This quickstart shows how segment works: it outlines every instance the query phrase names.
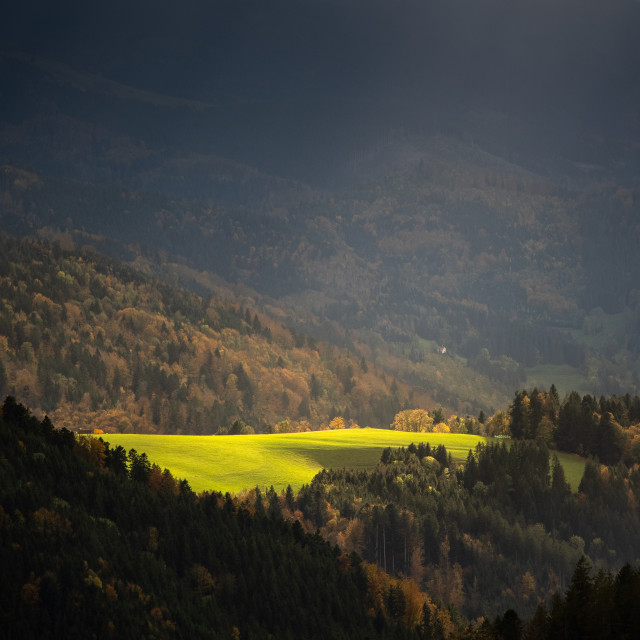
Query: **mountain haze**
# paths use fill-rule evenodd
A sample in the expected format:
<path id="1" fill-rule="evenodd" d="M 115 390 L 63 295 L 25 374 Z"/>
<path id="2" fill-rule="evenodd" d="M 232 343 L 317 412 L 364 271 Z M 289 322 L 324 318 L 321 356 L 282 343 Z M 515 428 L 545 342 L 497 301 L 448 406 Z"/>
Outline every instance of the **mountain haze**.
<path id="1" fill-rule="evenodd" d="M 635 2 L 469 2 L 278 1 L 267 6 L 259 2 L 166 3 L 116 2 L 94 8 L 71 2 L 60 8 L 33 1 L 15 9 L 13 25 L 4 24 L 0 103 L 1 219 L 4 230 L 87 245 L 203 293 L 220 293 L 311 336 L 336 343 L 406 384 L 414 404 L 441 405 L 461 414 L 501 408 L 517 387 L 539 385 L 595 393 L 637 393 L 640 314 L 638 274 L 639 165 L 640 5 Z"/>

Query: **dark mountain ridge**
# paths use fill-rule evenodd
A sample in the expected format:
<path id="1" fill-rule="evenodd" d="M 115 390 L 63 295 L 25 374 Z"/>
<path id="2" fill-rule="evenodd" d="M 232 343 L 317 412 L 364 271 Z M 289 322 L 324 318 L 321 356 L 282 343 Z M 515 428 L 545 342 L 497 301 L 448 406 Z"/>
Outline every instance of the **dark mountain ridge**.
<path id="1" fill-rule="evenodd" d="M 457 127 L 468 112 L 497 111 L 534 126 L 526 155 L 542 151 L 547 160 L 562 151 L 575 155 L 580 146 L 565 147 L 573 132 L 581 138 L 595 134 L 624 140 L 638 125 L 635 115 L 639 89 L 637 28 L 640 10 L 632 0 L 603 3 L 572 0 L 510 3 L 499 0 L 479 4 L 469 0 L 392 3 L 388 2 L 278 1 L 266 8 L 256 0 L 185 3 L 177 13 L 171 7 L 139 1 L 88 7 L 73 2 L 54 10 L 38 0 L 17 8 L 15 21 L 5 23 L 4 47 L 62 61 L 73 68 L 154 93 L 215 106 L 194 130 L 194 135 L 178 126 L 158 128 L 157 133 L 189 138 L 189 144 L 281 173 L 291 173 L 316 182 L 336 173 L 334 165 L 393 128 L 403 128 L 412 133 L 437 130 L 441 125 Z M 137 126 L 154 123 L 148 117 Z"/>

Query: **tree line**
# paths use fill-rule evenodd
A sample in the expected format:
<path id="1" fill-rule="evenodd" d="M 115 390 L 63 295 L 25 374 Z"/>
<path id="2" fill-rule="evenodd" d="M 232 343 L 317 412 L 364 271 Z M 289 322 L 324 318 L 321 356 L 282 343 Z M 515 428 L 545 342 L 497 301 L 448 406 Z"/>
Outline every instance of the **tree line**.
<path id="1" fill-rule="evenodd" d="M 548 391 L 538 389 L 517 391 L 508 411 L 510 433 L 513 438 L 541 440 L 550 446 L 568 452 L 596 458 L 604 464 L 614 465 L 621 461 L 629 466 L 640 462 L 640 397 L 628 394 L 597 398 L 588 394 L 581 396 L 573 390 L 561 401 L 553 384 Z"/>

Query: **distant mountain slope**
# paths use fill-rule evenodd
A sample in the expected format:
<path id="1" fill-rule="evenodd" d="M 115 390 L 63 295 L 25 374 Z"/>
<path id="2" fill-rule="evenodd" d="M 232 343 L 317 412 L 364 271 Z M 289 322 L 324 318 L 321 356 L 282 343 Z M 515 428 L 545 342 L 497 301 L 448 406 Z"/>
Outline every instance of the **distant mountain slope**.
<path id="1" fill-rule="evenodd" d="M 412 388 L 415 405 L 442 405 L 462 415 L 503 407 L 515 388 L 529 383 L 597 394 L 637 392 L 640 369 L 640 295 L 637 289 L 640 191 L 638 182 L 637 128 L 632 121 L 623 133 L 531 114 L 525 118 L 504 104 L 424 112 L 419 120 L 401 127 L 395 120 L 368 120 L 361 104 L 327 131 L 294 101 L 212 100 L 209 107 L 130 87 L 94 82 L 94 75 L 28 58 L 4 55 L 0 61 L 8 90 L 0 108 L 1 220 L 4 230 L 18 234 L 40 233 L 54 238 L 69 232 L 76 242 L 150 269 L 199 293 L 232 291 L 251 306 L 317 338 L 345 346 Z M 360 118 L 364 123 L 352 130 L 349 123 Z"/>

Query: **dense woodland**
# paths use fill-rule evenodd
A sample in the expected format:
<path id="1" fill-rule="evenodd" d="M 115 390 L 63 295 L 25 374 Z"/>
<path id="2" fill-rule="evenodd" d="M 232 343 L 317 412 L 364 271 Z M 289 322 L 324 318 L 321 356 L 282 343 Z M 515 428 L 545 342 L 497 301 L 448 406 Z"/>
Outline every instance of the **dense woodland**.
<path id="1" fill-rule="evenodd" d="M 506 12 L 468 0 L 446 4 L 404 3 L 400 11 L 390 3 L 281 2 L 269 13 L 250 0 L 223 4 L 234 16 L 230 25 L 216 19 L 208 30 L 208 9 L 180 12 L 197 36 L 176 30 L 175 17 L 156 13 L 168 36 L 154 39 L 118 38 L 123 22 L 144 32 L 151 23 L 124 2 L 124 21 L 113 4 L 73 16 L 85 28 L 68 28 L 63 46 L 13 30 L 6 34 L 16 49 L 0 53 L 3 99 L 0 105 L 0 221 L 4 230 L 19 236 L 45 236 L 84 246 L 148 269 L 201 294 L 222 293 L 265 323 L 285 319 L 297 333 L 351 350 L 354 370 L 361 357 L 414 393 L 409 406 L 443 406 L 461 416 L 495 411 L 507 403 L 514 388 L 556 383 L 563 393 L 573 390 L 594 395 L 638 393 L 640 341 L 639 238 L 640 190 L 637 147 L 637 68 L 628 64 L 638 46 L 633 27 L 640 16 L 636 2 L 617 0 L 615 9 L 566 0 L 562 8 L 527 4 Z M 370 423 L 362 408 L 343 401 L 335 407 L 360 423 Z M 302 396 L 286 389 L 292 409 L 275 413 L 296 420 Z M 209 72 L 230 53 L 237 67 L 226 76 Z M 494 45 L 493 29 L 503 29 L 514 57 Z M 534 24 L 555 45 L 527 41 Z M 332 56 L 323 56 L 319 33 L 332 35 Z M 367 34 L 355 50 L 347 26 Z M 488 51 L 467 35 L 476 22 L 492 29 L 473 29 Z M 172 71 L 152 72 L 160 60 L 172 60 Z M 571 32 L 575 49 L 564 50 L 563 28 Z M 368 83 L 370 69 L 379 69 L 381 85 Z M 603 36 L 598 55 L 593 50 L 593 32 Z M 260 55 L 246 55 L 259 41 L 264 47 Z M 496 83 L 504 82 L 505 94 L 492 95 Z M 406 31 L 403 47 L 390 44 Z M 389 30 L 389 41 L 379 42 L 381 29 Z M 97 25 L 113 25 L 92 37 Z M 564 79 L 589 88 L 582 93 Z"/>
<path id="2" fill-rule="evenodd" d="M 582 396 L 574 390 L 561 399 L 554 384 L 547 390 L 535 388 L 531 390 L 522 389 L 516 392 L 508 408 L 487 416 L 481 411 L 477 418 L 452 415 L 446 418 L 442 408 L 430 411 L 422 409 L 405 409 L 395 415 L 391 428 L 411 432 L 440 432 L 471 433 L 486 436 L 508 437 L 519 440 L 534 440 L 554 449 L 596 459 L 604 464 L 614 466 L 621 461 L 628 467 L 640 463 L 640 397 L 627 394 L 623 396 L 601 396 L 597 398 L 588 394 Z"/>
<path id="3" fill-rule="evenodd" d="M 549 469 L 549 452 L 542 443 L 518 442 L 479 447 L 463 468 L 455 468 L 443 446 L 431 451 L 428 444 L 384 452 L 378 469 L 370 473 L 324 471 L 298 493 L 254 490 L 238 499 L 213 493 L 195 495 L 190 488 L 141 454 L 54 427 L 48 418 L 38 420 L 10 396 L 0 410 L 0 552 L 4 575 L 0 584 L 0 619 L 6 638 L 114 636 L 140 638 L 206 637 L 217 638 L 338 638 L 493 639 L 632 638 L 640 621 L 640 574 L 637 551 L 640 522 L 637 517 L 638 471 L 588 466 L 577 496 L 571 493 L 556 459 Z"/>
<path id="4" fill-rule="evenodd" d="M 436 431 L 512 437 L 512 446 L 494 445 L 478 449 L 463 468 L 454 468 L 445 451 L 420 449 L 386 453 L 375 472 L 324 471 L 296 496 L 267 495 L 263 500 L 276 511 L 321 534 L 346 553 L 355 553 L 389 573 L 412 579 L 461 620 L 498 616 L 511 607 L 525 617 L 569 584 L 573 569 L 583 553 L 596 568 L 613 571 L 640 558 L 634 542 L 640 533 L 637 515 L 640 451 L 640 401 L 636 395 L 597 397 L 571 392 L 561 399 L 556 388 L 517 391 L 509 407 L 478 417 L 449 415 L 440 407 L 434 410 L 410 409 L 410 390 L 383 374 L 371 361 L 283 327 L 263 314 L 210 297 L 201 297 L 169 286 L 117 262 L 90 253 L 63 250 L 56 244 L 2 237 L 0 291 L 0 391 L 32 401 L 40 419 L 46 412 L 60 426 L 133 432 L 198 433 L 240 433 L 381 424 L 408 431 Z M 578 495 L 572 494 L 557 463 L 549 463 L 549 448 L 590 456 Z M 255 491 L 242 498 L 255 511 L 258 497 Z"/>
<path id="5" fill-rule="evenodd" d="M 316 534 L 305 533 L 300 523 L 285 521 L 276 511 L 277 500 L 260 500 L 248 510 L 227 495 L 192 493 L 187 482 L 178 480 L 134 450 L 111 449 L 99 439 L 78 437 L 66 429 L 57 430 L 48 419 L 37 420 L 24 407 L 8 397 L 0 412 L 0 559 L 3 569 L 0 584 L 0 620 L 5 638 L 55 637 L 199 638 L 420 638 L 422 625 L 449 636 L 456 629 L 448 612 L 438 608 L 410 580 L 393 578 L 354 554 L 344 554 Z"/>
<path id="6" fill-rule="evenodd" d="M 600 568 L 614 570 L 626 562 L 636 563 L 640 558 L 637 542 L 640 530 L 637 507 L 640 489 L 638 468 L 604 467 L 589 461 L 577 494 L 572 493 L 561 466 L 542 443 L 526 442 L 480 446 L 461 469 L 453 466 L 442 446 L 434 452 L 423 446 L 387 452 L 374 472 L 325 470 L 300 492 L 299 500 L 303 513 L 331 540 L 390 571 L 412 576 L 432 596 L 467 617 L 494 616 L 510 608 L 531 616 L 539 603 L 548 602 L 555 592 L 568 586 L 575 563 L 584 554 Z"/>
<path id="7" fill-rule="evenodd" d="M 11 393 L 66 428 L 93 428 L 105 431 L 207 434 L 230 432 L 293 430 L 327 427 L 334 418 L 341 417 L 341 424 L 388 425 L 407 398 L 407 390 L 360 357 L 294 331 L 248 309 L 208 296 L 203 298 L 169 286 L 121 263 L 94 254 L 60 250 L 59 246 L 0 236 L 0 392 Z"/>
<path id="8" fill-rule="evenodd" d="M 50 173 L 24 170 L 22 162 L 4 166 L 0 175 L 3 228 L 19 235 L 39 234 L 92 247 L 113 257 L 141 265 L 199 293 L 234 291 L 243 305 L 277 319 L 285 316 L 296 332 L 352 350 L 413 389 L 418 404 L 440 404 L 462 414 L 492 411 L 505 403 L 512 390 L 537 379 L 552 380 L 557 369 L 569 380 L 562 387 L 592 394 L 637 392 L 640 307 L 636 285 L 638 189 L 601 180 L 587 185 L 562 175 L 555 180 L 539 176 L 484 151 L 443 136 L 391 140 L 380 153 L 410 157 L 409 163 L 330 194 L 218 159 L 187 155 L 174 160 L 140 148 L 131 140 L 104 141 L 91 126 L 72 133 L 67 122 L 54 138 L 68 136 L 89 153 L 94 146 L 115 144 L 109 157 L 121 177 L 99 182 L 93 185 Z M 36 116 L 24 125 L 26 132 L 51 125 Z M 446 344 L 447 357 L 439 358 L 436 349 Z"/>
<path id="9" fill-rule="evenodd" d="M 595 456 L 610 465 L 622 457 L 629 464 L 638 457 L 640 401 L 628 395 L 597 398 L 572 392 L 561 400 L 556 389 L 518 392 L 508 411 L 497 410 L 493 415 L 451 416 L 439 408 L 430 411 L 405 409 L 417 401 L 412 389 L 399 383 L 363 357 L 286 328 L 258 312 L 211 297 L 201 297 L 167 285 L 119 262 L 90 253 L 62 250 L 57 244 L 0 237 L 0 392 L 11 393 L 65 427 L 87 427 L 120 432 L 203 433 L 304 430 L 330 426 L 385 426 L 406 430 L 436 430 L 542 439 L 551 448 Z M 445 372 L 449 358 L 438 354 L 440 368 Z"/>
<path id="10" fill-rule="evenodd" d="M 597 398 L 572 392 L 561 400 L 553 384 L 549 390 L 519 390 L 508 409 L 468 425 L 481 433 L 512 438 L 500 444 L 479 447 L 462 469 L 452 470 L 444 452 L 412 447 L 400 454 L 387 451 L 375 474 L 327 471 L 314 479 L 343 516 L 326 528 L 351 543 L 351 532 L 359 532 L 354 539 L 364 557 L 383 563 L 396 563 L 420 576 L 425 566 L 441 570 L 445 578 L 431 579 L 431 588 L 439 590 L 444 601 L 456 602 L 468 616 L 477 614 L 477 596 L 490 593 L 498 608 L 532 612 L 532 608 L 548 599 L 558 586 L 566 586 L 571 567 L 579 555 L 586 554 L 595 566 L 611 570 L 640 559 L 637 545 L 640 454 L 640 397 L 627 395 Z M 561 465 L 550 456 L 549 448 L 589 457 L 577 495 L 569 490 Z M 392 427 L 408 431 L 429 431 L 438 429 L 430 415 L 423 410 L 399 412 Z M 380 542 L 378 532 L 390 526 L 391 551 Z M 454 430 L 464 431 L 464 422 L 448 419 Z M 449 426 L 440 422 L 441 431 Z"/>
<path id="11" fill-rule="evenodd" d="M 577 392 L 571 392 L 561 401 L 553 384 L 549 391 L 534 389 L 530 391 L 522 390 L 516 393 L 509 409 L 509 432 L 512 437 L 520 439 L 535 439 L 563 451 L 596 458 L 604 464 L 613 466 L 622 461 L 627 467 L 640 463 L 640 397 L 629 395 L 596 398 L 588 394 L 581 397 Z"/>

